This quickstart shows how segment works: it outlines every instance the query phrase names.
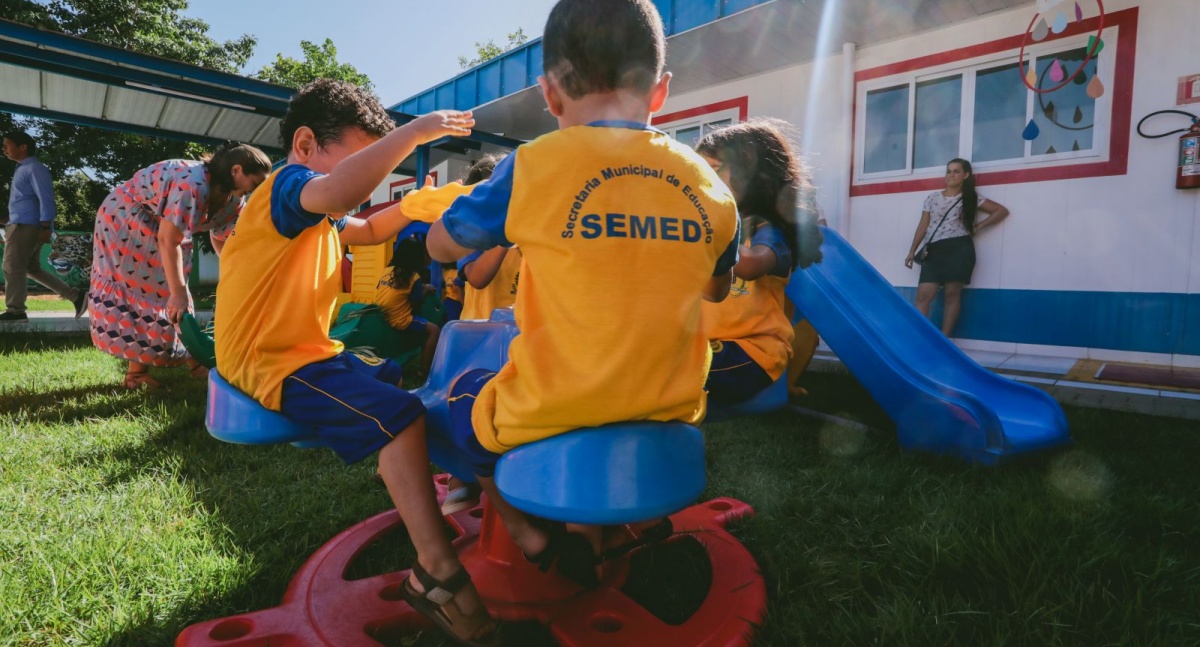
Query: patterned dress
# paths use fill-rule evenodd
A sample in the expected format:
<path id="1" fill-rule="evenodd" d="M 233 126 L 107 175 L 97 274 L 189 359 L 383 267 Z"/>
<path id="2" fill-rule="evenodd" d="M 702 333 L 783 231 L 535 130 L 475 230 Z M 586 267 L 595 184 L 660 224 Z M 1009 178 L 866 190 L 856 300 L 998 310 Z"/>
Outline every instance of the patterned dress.
<path id="1" fill-rule="evenodd" d="M 192 234 L 208 230 L 214 238 L 224 239 L 232 230 L 243 200 L 233 198 L 213 218 L 208 218 L 209 179 L 203 162 L 168 159 L 138 171 L 133 178 L 117 186 L 99 208 L 95 230 L 89 301 L 92 340 L 98 348 L 119 358 L 153 366 L 174 366 L 183 362 L 187 354 L 167 316 L 166 307 L 170 293 L 157 241 L 159 223 L 164 219 L 183 232 L 182 257 L 185 281 L 192 269 Z"/>

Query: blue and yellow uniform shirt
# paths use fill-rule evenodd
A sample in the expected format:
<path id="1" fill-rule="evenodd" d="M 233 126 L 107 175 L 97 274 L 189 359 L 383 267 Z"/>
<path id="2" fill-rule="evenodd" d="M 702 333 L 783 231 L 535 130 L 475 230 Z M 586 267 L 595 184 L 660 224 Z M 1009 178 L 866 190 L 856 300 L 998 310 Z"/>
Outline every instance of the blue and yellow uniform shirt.
<path id="1" fill-rule="evenodd" d="M 413 308 L 419 304 L 423 295 L 424 285 L 420 280 L 419 274 L 413 272 L 406 281 L 397 281 L 395 275 L 395 271 L 390 266 L 383 274 L 377 284 L 376 294 L 373 299 L 374 304 L 379 306 L 389 326 L 397 330 L 405 330 L 412 324 L 414 319 Z"/>
<path id="2" fill-rule="evenodd" d="M 328 332 L 340 286 L 340 262 L 343 250 L 338 236 L 346 221 L 305 211 L 300 204 L 300 193 L 306 183 L 320 174 L 295 163 L 272 173 L 252 194 L 223 250 L 221 275 L 216 294 L 220 304 L 214 322 L 216 354 L 223 378 L 270 409 L 279 411 L 282 380 L 299 368 L 337 355 L 344 349 L 342 343 L 329 339 Z"/>
<path id="3" fill-rule="evenodd" d="M 484 289 L 476 289 L 466 282 L 464 288 L 465 295 L 463 308 L 460 318 L 464 320 L 479 319 L 488 319 L 494 309 L 511 307 L 515 304 L 522 260 L 522 255 L 519 247 L 513 247 L 507 253 L 491 282 Z M 464 272 L 467 265 L 475 261 L 482 255 L 484 251 L 476 251 L 460 260 L 458 264 L 459 272 Z"/>
<path id="4" fill-rule="evenodd" d="M 726 273 L 736 261 L 738 220 L 734 199 L 706 162 L 692 150 L 644 124 L 603 122 L 553 132 L 522 146 L 498 164 L 492 177 L 456 199 L 442 217 L 447 232 L 458 245 L 479 250 L 518 244 L 524 257 L 514 312 L 521 334 L 511 344 L 508 363 L 481 389 L 472 411 L 473 428 L 481 446 L 495 453 L 581 427 L 631 420 L 700 422 L 705 412 L 704 386 L 712 355 L 700 321 L 702 293 L 712 276 Z"/>
<path id="5" fill-rule="evenodd" d="M 791 253 L 779 227 L 753 217 L 744 219 L 743 225 L 748 247 L 763 245 L 769 247 L 776 255 L 776 265 L 768 274 L 750 282 L 736 277 L 729 295 L 722 303 L 703 303 L 703 316 L 706 333 L 711 340 L 725 342 L 737 342 L 744 352 L 775 381 L 782 376 L 793 353 L 794 330 L 785 310 L 785 290 L 793 264 Z"/>

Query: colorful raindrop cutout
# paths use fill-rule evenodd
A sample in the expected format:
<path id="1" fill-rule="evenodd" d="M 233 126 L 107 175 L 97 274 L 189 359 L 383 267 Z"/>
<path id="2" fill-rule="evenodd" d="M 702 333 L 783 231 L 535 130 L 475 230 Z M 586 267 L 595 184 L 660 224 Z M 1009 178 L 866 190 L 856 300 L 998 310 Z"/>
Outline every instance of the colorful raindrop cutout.
<path id="1" fill-rule="evenodd" d="M 1032 33 L 1032 37 L 1035 42 L 1039 42 L 1045 39 L 1049 33 L 1049 27 L 1043 17 L 1038 22 Z"/>
<path id="2" fill-rule="evenodd" d="M 1056 115 L 1056 107 L 1052 100 L 1043 108 L 1043 112 L 1047 119 L 1054 122 Z"/>
<path id="3" fill-rule="evenodd" d="M 1077 22 L 1083 22 L 1083 11 L 1078 1 L 1075 4 L 1075 14 Z"/>
<path id="4" fill-rule="evenodd" d="M 1082 85 L 1086 84 L 1088 79 L 1087 75 L 1081 71 L 1075 75 L 1073 79 L 1075 85 Z"/>
<path id="5" fill-rule="evenodd" d="M 1088 40 L 1087 51 L 1094 57 L 1098 56 L 1100 52 L 1104 49 L 1104 43 L 1102 39 L 1098 39 L 1095 35 L 1091 35 Z"/>
<path id="6" fill-rule="evenodd" d="M 1080 107 L 1077 106 L 1076 110 L 1073 116 L 1073 123 L 1079 124 L 1078 123 L 1082 122 L 1084 116 Z"/>
<path id="7" fill-rule="evenodd" d="M 1048 155 L 1057 153 L 1057 151 L 1053 145 L 1052 145 L 1047 148 L 1046 153 Z"/>
<path id="8" fill-rule="evenodd" d="M 1105 88 L 1098 75 L 1094 75 L 1086 88 L 1086 94 L 1093 99 L 1098 99 L 1105 94 Z"/>
<path id="9" fill-rule="evenodd" d="M 1026 83 L 1028 87 L 1033 88 L 1037 88 L 1037 76 L 1036 72 L 1033 68 L 1031 65 L 1026 75 Z"/>
<path id="10" fill-rule="evenodd" d="M 1053 24 L 1051 31 L 1056 34 L 1060 34 L 1066 29 L 1068 22 L 1065 13 L 1060 11 L 1057 15 Z"/>
<path id="11" fill-rule="evenodd" d="M 1072 149 L 1072 151 L 1077 151 L 1081 150 L 1080 144 L 1079 144 L 1078 140 L 1075 140 Z"/>
<path id="12" fill-rule="evenodd" d="M 1023 139 L 1027 141 L 1033 141 L 1039 136 L 1040 130 L 1035 121 L 1031 119 L 1022 134 Z"/>
<path id="13" fill-rule="evenodd" d="M 1065 71 L 1062 65 L 1058 59 L 1055 59 L 1050 66 L 1049 75 L 1052 82 L 1059 83 L 1065 79 Z"/>

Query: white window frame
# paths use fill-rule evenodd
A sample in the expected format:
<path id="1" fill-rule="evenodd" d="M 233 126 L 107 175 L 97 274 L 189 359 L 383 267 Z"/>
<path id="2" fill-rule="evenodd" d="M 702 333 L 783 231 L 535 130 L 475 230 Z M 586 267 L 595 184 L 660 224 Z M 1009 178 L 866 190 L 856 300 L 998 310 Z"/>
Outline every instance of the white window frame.
<path id="1" fill-rule="evenodd" d="M 732 125 L 740 122 L 740 108 L 734 107 L 726 109 L 689 117 L 674 121 L 656 125 L 655 127 L 677 140 L 678 131 L 700 126 L 702 137 L 704 125 L 728 119 Z"/>
<path id="2" fill-rule="evenodd" d="M 924 179 L 941 176 L 944 172 L 943 166 L 913 168 L 916 90 L 917 83 L 957 76 L 962 76 L 959 149 L 958 156 L 970 160 L 974 141 L 976 72 L 1011 64 L 1017 59 L 1020 50 L 1011 50 L 985 56 L 897 74 L 858 83 L 856 89 L 855 140 L 855 184 L 867 184 L 899 178 Z M 973 164 L 976 169 L 996 171 L 1052 167 L 1076 163 L 1081 159 L 1104 161 L 1109 160 L 1112 125 L 1114 72 L 1118 53 L 1118 27 L 1112 26 L 1103 30 L 1102 35 L 1105 47 L 1095 59 L 1099 76 L 1106 89 L 1105 94 L 1095 101 L 1092 147 L 1087 150 L 1058 152 L 1048 155 L 1033 155 L 1031 141 L 1024 141 L 1024 157 Z M 866 133 L 866 99 L 869 92 L 905 85 L 909 87 L 905 169 L 865 173 Z M 1085 34 L 1043 43 L 1032 44 L 1026 47 L 1026 71 L 1041 57 L 1059 52 L 1087 47 L 1089 37 Z M 1026 123 L 1033 118 L 1037 98 L 1033 92 L 1026 91 Z"/>

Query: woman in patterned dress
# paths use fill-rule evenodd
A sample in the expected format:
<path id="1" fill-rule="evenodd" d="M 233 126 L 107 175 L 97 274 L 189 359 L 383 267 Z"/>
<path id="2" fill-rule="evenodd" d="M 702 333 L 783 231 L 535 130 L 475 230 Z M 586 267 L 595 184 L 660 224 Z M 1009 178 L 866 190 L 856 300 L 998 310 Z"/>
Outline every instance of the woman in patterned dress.
<path id="1" fill-rule="evenodd" d="M 246 195 L 263 181 L 270 168 L 270 160 L 257 148 L 241 144 L 224 146 L 205 161 L 167 160 L 138 171 L 131 179 L 117 186 L 99 208 L 95 230 L 89 301 L 92 340 L 98 348 L 129 363 L 123 385 L 130 389 L 162 386 L 148 372 L 149 366 L 170 367 L 187 362 L 194 376 L 203 376 L 207 371 L 187 355 L 174 326 L 193 305 L 186 283 L 191 267 L 193 233 L 208 232 L 218 255 L 233 227 Z"/>

